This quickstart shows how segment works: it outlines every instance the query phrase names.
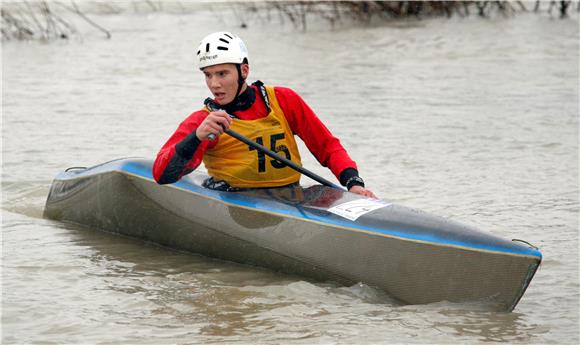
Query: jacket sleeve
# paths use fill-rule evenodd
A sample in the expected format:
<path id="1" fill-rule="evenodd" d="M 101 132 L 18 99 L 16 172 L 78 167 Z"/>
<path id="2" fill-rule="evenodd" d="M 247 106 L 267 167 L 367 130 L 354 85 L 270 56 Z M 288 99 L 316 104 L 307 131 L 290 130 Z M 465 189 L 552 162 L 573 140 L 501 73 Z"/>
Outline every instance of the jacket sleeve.
<path id="1" fill-rule="evenodd" d="M 153 166 L 153 175 L 155 180 L 160 184 L 164 184 L 173 183 L 177 181 L 183 176 L 195 170 L 201 163 L 203 155 L 209 144 L 209 141 L 200 141 L 196 136 L 195 130 L 207 116 L 207 112 L 203 111 L 197 111 L 192 114 L 178 126 L 176 130 L 159 151 Z"/>
<path id="2" fill-rule="evenodd" d="M 357 165 L 350 157 L 338 139 L 327 128 L 303 99 L 295 92 L 289 88 L 279 87 L 275 87 L 276 96 L 280 105 L 293 132 L 301 138 L 314 156 L 323 166 L 328 167 L 341 183 L 344 185 L 349 178 L 355 175 L 358 176 Z"/>

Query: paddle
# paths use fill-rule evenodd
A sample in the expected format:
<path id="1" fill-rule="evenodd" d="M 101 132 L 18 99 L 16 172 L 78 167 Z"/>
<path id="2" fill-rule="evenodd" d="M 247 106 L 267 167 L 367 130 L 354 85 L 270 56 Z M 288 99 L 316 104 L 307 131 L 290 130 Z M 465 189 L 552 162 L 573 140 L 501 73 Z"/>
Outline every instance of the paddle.
<path id="1" fill-rule="evenodd" d="M 225 129 L 224 132 L 225 133 L 244 143 L 257 150 L 282 163 L 308 177 L 326 186 L 339 189 L 343 189 L 341 187 L 308 170 L 286 158 L 281 156 L 275 152 L 230 129 Z M 211 99 L 207 99 L 205 103 L 208 108 L 212 111 L 218 110 L 211 106 Z M 207 137 L 211 140 L 215 140 L 216 136 L 211 134 Z M 232 115 L 229 116 L 233 117 Z"/>

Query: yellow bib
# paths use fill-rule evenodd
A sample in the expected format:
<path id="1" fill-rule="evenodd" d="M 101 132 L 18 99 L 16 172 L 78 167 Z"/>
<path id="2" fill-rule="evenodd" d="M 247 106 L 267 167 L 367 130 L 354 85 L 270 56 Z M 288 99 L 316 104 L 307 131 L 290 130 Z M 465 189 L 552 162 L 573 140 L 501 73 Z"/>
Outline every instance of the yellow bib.
<path id="1" fill-rule="evenodd" d="M 225 181 L 233 187 L 245 188 L 276 187 L 294 183 L 300 181 L 300 173 L 278 161 L 224 133 L 219 137 L 219 141 L 216 146 L 206 151 L 203 157 L 204 164 L 208 171 L 209 175 L 216 179 Z M 287 122 L 284 114 L 277 101 L 273 87 L 265 86 L 271 109 L 269 114 L 264 118 L 253 120 L 246 120 L 234 119 L 230 128 L 234 131 L 266 147 L 301 166 L 301 160 L 294 136 Z"/>

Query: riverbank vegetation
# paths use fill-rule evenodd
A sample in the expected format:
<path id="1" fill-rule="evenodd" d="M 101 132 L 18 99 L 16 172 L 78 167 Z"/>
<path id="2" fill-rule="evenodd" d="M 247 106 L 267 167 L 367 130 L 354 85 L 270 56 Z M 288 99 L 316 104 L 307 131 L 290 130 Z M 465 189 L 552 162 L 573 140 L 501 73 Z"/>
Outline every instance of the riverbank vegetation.
<path id="1" fill-rule="evenodd" d="M 520 12 L 548 13 L 552 16 L 565 18 L 573 11 L 580 12 L 580 0 L 542 1 L 538 0 L 534 1 L 258 1 L 207 3 L 203 4 L 186 1 L 171 1 L 151 0 L 120 2 L 84 1 L 78 4 L 74 1 L 23 1 L 3 1 L 1 11 L 1 40 L 28 40 L 35 39 L 46 40 L 67 39 L 81 35 L 77 26 L 80 22 L 103 34 L 107 38 L 111 38 L 111 33 L 86 14 L 156 13 L 162 12 L 173 13 L 189 13 L 209 8 L 216 12 L 222 13 L 230 11 L 243 29 L 254 23 L 269 23 L 277 20 L 282 23 L 290 22 L 296 29 L 306 31 L 309 21 L 323 20 L 329 23 L 331 27 L 341 24 L 347 25 L 353 23 L 368 25 L 373 23 L 411 18 L 421 19 L 431 17 L 472 17 L 513 16 Z"/>
<path id="2" fill-rule="evenodd" d="M 297 28 L 305 31 L 309 20 L 323 19 L 333 26 L 342 22 L 367 24 L 408 18 L 449 17 L 455 16 L 464 17 L 474 16 L 487 18 L 499 15 L 506 17 L 513 16 L 520 12 L 548 13 L 565 19 L 576 6 L 576 12 L 580 12 L 580 2 L 567 0 L 559 1 L 542 1 L 538 0 L 534 2 L 530 1 L 268 1 L 240 4 L 236 12 L 241 22 L 241 27 L 246 27 L 249 21 L 257 20 L 268 21 L 277 16 L 280 21 L 289 21 Z"/>
<path id="3" fill-rule="evenodd" d="M 80 19 L 92 27 L 102 32 L 106 38 L 111 38 L 111 33 L 87 16 L 74 1 L 68 3 L 53 1 L 21 1 L 17 2 L 11 2 L 7 4 L 3 3 L 1 10 L 1 30 L 2 40 L 21 40 L 38 39 L 43 40 L 68 39 L 74 36 L 79 35 L 79 31 L 74 23 L 76 19 Z"/>

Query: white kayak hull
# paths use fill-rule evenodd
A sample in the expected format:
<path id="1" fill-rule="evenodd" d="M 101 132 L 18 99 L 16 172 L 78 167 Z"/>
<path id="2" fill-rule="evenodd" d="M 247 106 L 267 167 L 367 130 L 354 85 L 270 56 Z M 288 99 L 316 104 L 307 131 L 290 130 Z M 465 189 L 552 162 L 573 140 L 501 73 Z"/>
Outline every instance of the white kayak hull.
<path id="1" fill-rule="evenodd" d="M 541 261 L 542 255 L 537 249 L 521 243 L 506 240 L 484 232 L 412 209 L 386 202 L 352 220 L 328 211 L 334 207 L 365 198 L 341 190 L 320 186 L 255 190 L 243 192 L 220 192 L 200 187 L 205 175 L 194 172 L 173 185 L 158 185 L 151 176 L 151 161 L 125 158 L 88 169 L 63 172 L 54 181 L 46 203 L 45 216 L 52 219 L 77 223 L 102 230 L 139 238 L 165 246 L 226 260 L 269 268 L 279 271 L 297 274 L 319 280 L 330 280 L 344 284 L 365 283 L 383 290 L 403 303 L 420 304 L 444 301 L 458 302 L 483 301 L 496 310 L 511 311 L 522 297 Z"/>

